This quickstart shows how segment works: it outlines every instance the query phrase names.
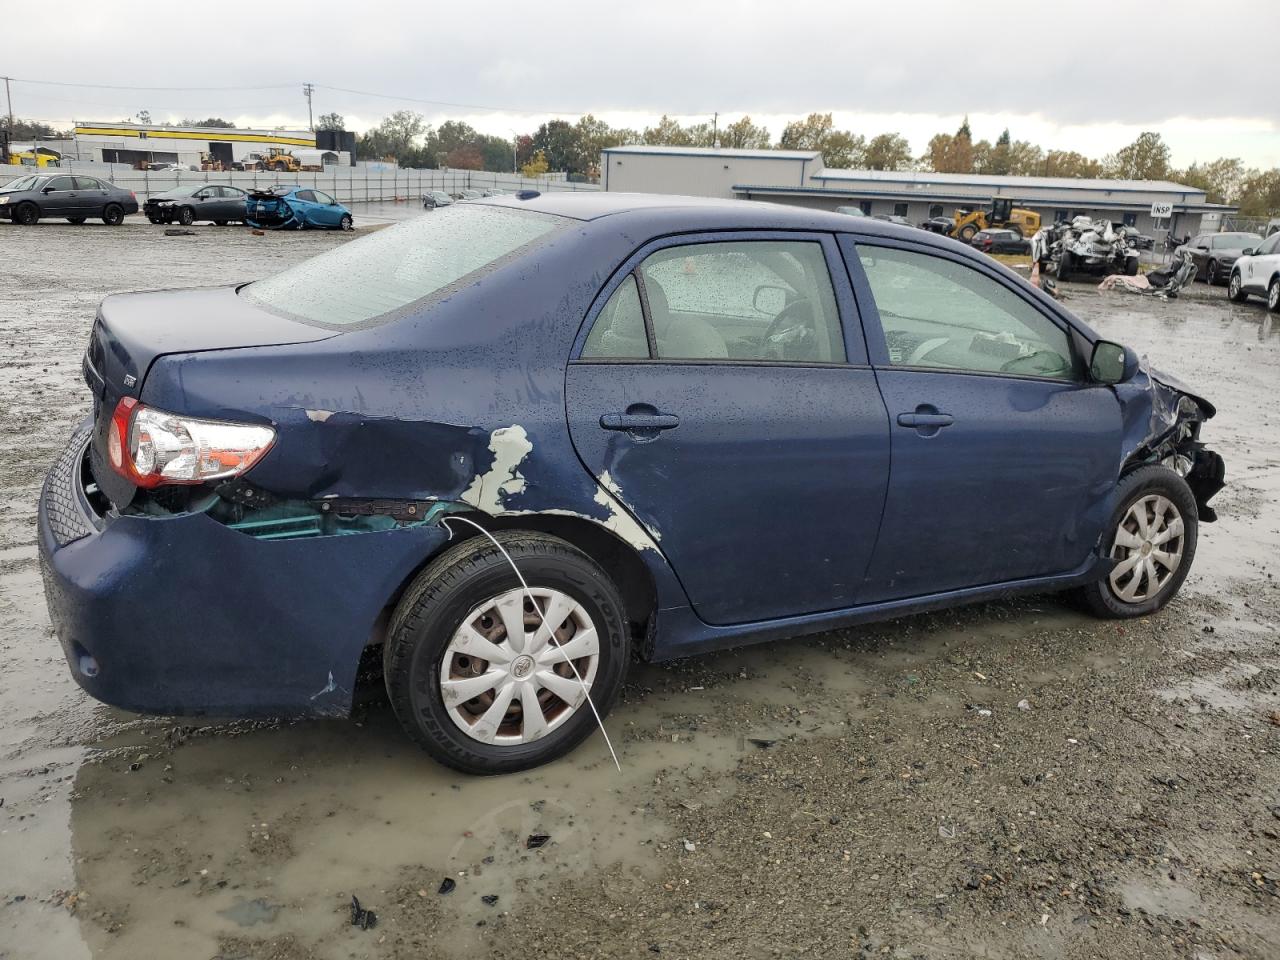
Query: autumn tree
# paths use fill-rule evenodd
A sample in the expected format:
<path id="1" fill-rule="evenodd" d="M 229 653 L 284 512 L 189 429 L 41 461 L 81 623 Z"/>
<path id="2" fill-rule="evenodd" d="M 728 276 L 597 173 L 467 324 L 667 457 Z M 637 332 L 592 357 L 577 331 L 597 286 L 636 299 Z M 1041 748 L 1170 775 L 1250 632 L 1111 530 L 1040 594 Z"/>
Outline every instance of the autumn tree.
<path id="1" fill-rule="evenodd" d="M 833 168 L 853 168 L 863 165 L 867 146 L 865 138 L 847 131 L 835 130 L 831 114 L 810 113 L 804 120 L 789 122 L 784 129 L 778 144 L 780 148 L 796 150 L 816 150 L 821 152 L 826 165 Z"/>
<path id="2" fill-rule="evenodd" d="M 1106 158 L 1103 163 L 1106 176 L 1119 179 L 1162 180 L 1168 177 L 1170 170 L 1170 150 L 1158 132 L 1148 131 L 1140 134 L 1134 142 Z"/>
<path id="3" fill-rule="evenodd" d="M 1044 155 L 1040 172 L 1043 176 L 1081 178 L 1099 178 L 1103 172 L 1102 164 L 1075 151 L 1050 150 Z"/>
<path id="4" fill-rule="evenodd" d="M 719 133 L 720 146 L 727 148 L 740 149 L 768 149 L 773 145 L 767 129 L 754 123 L 749 115 L 745 115 L 738 120 L 725 126 Z"/>
<path id="5" fill-rule="evenodd" d="M 341 115 L 335 112 L 321 114 L 316 123 L 316 130 L 321 131 L 342 131 L 346 129 L 345 124 L 345 118 Z"/>
<path id="6" fill-rule="evenodd" d="M 521 175 L 527 178 L 535 178 L 543 176 L 549 172 L 550 166 L 545 153 L 540 149 L 535 151 L 530 160 L 521 167 Z"/>
<path id="7" fill-rule="evenodd" d="M 873 170 L 896 171 L 909 169 L 913 163 L 908 141 L 897 133 L 883 133 L 872 138 L 867 144 L 863 161 L 865 168 Z"/>
<path id="8" fill-rule="evenodd" d="M 1169 171 L 1169 179 L 1188 186 L 1192 186 L 1205 191 L 1208 202 L 1215 203 L 1232 203 L 1239 197 L 1241 186 L 1246 174 L 1242 161 L 1237 158 L 1221 158 L 1202 165 L 1195 162 L 1183 171 Z"/>
<path id="9" fill-rule="evenodd" d="M 940 133 L 931 138 L 924 154 L 920 159 L 921 165 L 930 170 L 940 173 L 972 173 L 974 169 L 974 151 L 971 129 L 966 115 L 963 122 L 955 134 Z"/>
<path id="10" fill-rule="evenodd" d="M 656 126 L 645 128 L 641 135 L 644 145 L 693 146 L 691 134 L 676 120 L 664 114 Z"/>
<path id="11" fill-rule="evenodd" d="M 1242 178 L 1238 201 L 1241 215 L 1259 217 L 1280 215 L 1280 168 L 1273 168 L 1269 170 L 1251 170 Z"/>

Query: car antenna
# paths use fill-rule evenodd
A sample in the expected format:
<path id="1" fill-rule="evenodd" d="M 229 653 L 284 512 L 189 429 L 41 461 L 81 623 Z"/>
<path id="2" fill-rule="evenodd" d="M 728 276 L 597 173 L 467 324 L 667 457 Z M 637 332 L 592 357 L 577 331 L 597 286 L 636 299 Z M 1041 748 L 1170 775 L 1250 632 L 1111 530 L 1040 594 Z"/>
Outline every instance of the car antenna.
<path id="1" fill-rule="evenodd" d="M 506 550 L 485 528 L 465 517 L 455 516 L 441 519 L 441 524 L 445 526 L 452 540 L 453 531 L 447 524 L 453 520 L 464 522 L 475 528 L 495 546 L 514 571 L 522 586 L 525 596 L 533 606 L 539 616 L 539 631 L 548 626 L 546 618 L 539 604 L 533 596 L 525 579 Z M 619 760 L 586 684 L 576 667 L 568 657 L 564 655 L 564 662 L 569 666 L 582 689 L 619 773 L 621 769 Z M 563 654 L 563 648 L 555 636 L 553 631 L 548 628 L 548 635 L 555 647 Z M 537 638 L 538 630 L 533 637 Z"/>

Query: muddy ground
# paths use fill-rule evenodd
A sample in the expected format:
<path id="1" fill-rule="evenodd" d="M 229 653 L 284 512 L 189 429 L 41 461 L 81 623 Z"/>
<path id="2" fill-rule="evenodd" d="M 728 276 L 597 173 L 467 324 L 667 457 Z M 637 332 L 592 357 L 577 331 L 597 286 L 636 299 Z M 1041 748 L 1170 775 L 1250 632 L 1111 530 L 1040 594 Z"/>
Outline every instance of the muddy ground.
<path id="1" fill-rule="evenodd" d="M 67 958 L 750 957 L 1275 957 L 1280 951 L 1280 507 L 1280 334 L 1259 305 L 1235 306 L 1202 286 L 1173 304 L 1067 285 L 1073 310 L 1209 393 L 1221 411 L 1204 432 L 1229 465 L 1218 524 L 1202 528 L 1199 555 L 1181 596 L 1156 618 L 1123 624 L 1092 620 L 1051 596 L 991 604 L 634 671 L 609 725 L 624 768 L 617 774 L 598 735 L 565 760 L 528 775 L 476 780 L 443 770 L 409 744 L 374 687 L 351 721 L 187 723 L 128 715 L 91 702 L 72 684 L 44 612 L 34 542 L 35 501 L 43 471 L 89 403 L 78 366 L 97 300 L 112 291 L 254 279 L 342 241 L 334 234 L 252 236 L 238 229 L 201 228 L 184 238 L 133 221 L 125 226 L 0 228 L 0 958 Z M 350 926 L 351 895 L 379 916 L 369 930 Z M 545 847 L 527 849 L 529 834 L 550 835 Z"/>

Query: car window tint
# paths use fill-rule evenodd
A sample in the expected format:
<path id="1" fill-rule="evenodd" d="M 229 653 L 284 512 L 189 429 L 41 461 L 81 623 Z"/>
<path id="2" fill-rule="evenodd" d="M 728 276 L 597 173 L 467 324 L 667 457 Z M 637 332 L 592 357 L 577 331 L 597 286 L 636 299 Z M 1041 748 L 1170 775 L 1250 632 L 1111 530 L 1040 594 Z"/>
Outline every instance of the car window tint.
<path id="1" fill-rule="evenodd" d="M 890 248 L 859 246 L 859 256 L 876 302 L 891 364 L 1068 379 L 1072 379 L 1075 371 L 1068 333 L 1000 283 L 965 265 L 935 256 Z"/>
<path id="2" fill-rule="evenodd" d="M 324 204 L 331 204 L 335 202 L 331 196 L 318 190 L 314 192 L 315 201 Z"/>
<path id="3" fill-rule="evenodd" d="M 224 196 L 235 199 L 239 199 L 244 197 L 246 192 L 240 188 L 232 186 L 223 186 L 221 189 Z"/>
<path id="4" fill-rule="evenodd" d="M 597 317 L 581 353 L 584 358 L 649 358 L 649 351 L 638 289 L 634 275 L 629 275 L 615 291 Z"/>
<path id="5" fill-rule="evenodd" d="M 812 241 L 741 241 L 708 243 L 665 248 L 646 258 L 640 269 L 654 333 L 658 359 L 731 359 L 824 362 L 841 362 L 845 357 L 837 309 L 822 244 Z"/>
<path id="6" fill-rule="evenodd" d="M 105 189 L 104 185 L 95 178 L 82 176 L 77 176 L 76 181 L 77 187 L 82 190 L 100 190 Z"/>
<path id="7" fill-rule="evenodd" d="M 316 202 L 316 196 L 314 192 L 310 190 L 301 190 L 297 192 L 296 197 L 300 200 L 307 202 Z"/>
<path id="8" fill-rule="evenodd" d="M 1275 233 L 1261 244 L 1255 253 L 1258 255 L 1269 255 L 1275 253 L 1278 245 L 1280 245 L 1280 233 Z"/>
<path id="9" fill-rule="evenodd" d="M 55 190 L 71 190 L 75 189 L 74 177 L 68 176 L 59 176 L 51 179 L 46 186 Z"/>
<path id="10" fill-rule="evenodd" d="M 512 254 L 570 221 L 546 214 L 473 205 L 456 205 L 382 230 L 329 251 L 275 275 L 240 288 L 245 298 L 299 319 L 329 325 L 350 325 L 383 316 L 450 286 Z"/>

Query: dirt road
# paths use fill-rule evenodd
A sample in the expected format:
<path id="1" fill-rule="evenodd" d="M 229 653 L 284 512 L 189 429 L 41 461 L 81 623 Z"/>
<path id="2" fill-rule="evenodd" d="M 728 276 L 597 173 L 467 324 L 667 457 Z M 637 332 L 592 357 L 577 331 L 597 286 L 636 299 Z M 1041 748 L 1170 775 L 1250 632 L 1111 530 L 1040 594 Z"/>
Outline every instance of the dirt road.
<path id="1" fill-rule="evenodd" d="M 618 775 L 599 736 L 559 763 L 523 776 L 473 780 L 440 769 L 406 741 L 375 688 L 352 721 L 190 724 L 124 714 L 91 702 L 73 685 L 48 626 L 34 548 L 35 499 L 43 472 L 88 404 L 78 365 L 97 301 L 111 291 L 251 280 L 347 239 L 333 234 L 266 235 L 209 227 L 182 238 L 133 222 L 125 227 L 0 227 L 0 750 L 0 958 L 694 957 L 1275 957 L 1280 943 L 1280 454 L 1280 326 L 1257 305 L 1231 306 L 1220 288 L 1167 304 L 1068 284 L 1070 306 L 1108 336 L 1133 344 L 1157 366 L 1200 386 L 1220 407 L 1204 436 L 1227 458 L 1228 482 L 1181 597 L 1152 620 L 1121 624 L 1093 621 L 1050 596 L 1005 602 L 660 666 L 637 666 L 608 724 L 624 766 Z M 371 930 L 350 926 L 351 895 L 379 915 Z"/>

